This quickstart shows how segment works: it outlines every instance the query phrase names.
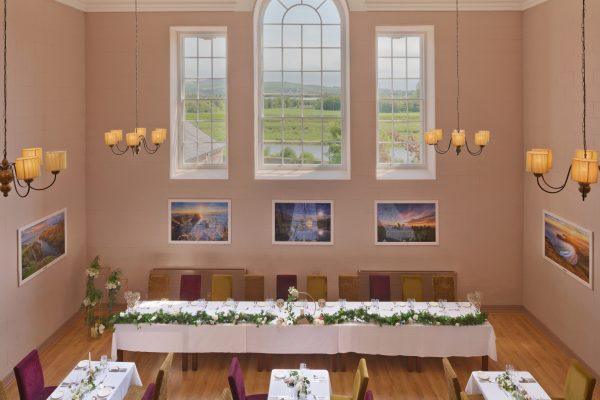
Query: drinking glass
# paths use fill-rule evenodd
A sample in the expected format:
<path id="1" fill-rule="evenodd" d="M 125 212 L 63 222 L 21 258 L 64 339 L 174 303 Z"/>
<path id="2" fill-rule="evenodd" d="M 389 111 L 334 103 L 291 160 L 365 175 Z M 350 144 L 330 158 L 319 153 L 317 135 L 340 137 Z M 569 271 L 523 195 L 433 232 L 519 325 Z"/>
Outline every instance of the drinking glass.
<path id="1" fill-rule="evenodd" d="M 103 371 L 107 369 L 108 361 L 108 356 L 106 355 L 101 355 L 100 362 L 101 369 L 103 370 Z"/>
<path id="2" fill-rule="evenodd" d="M 439 306 L 442 311 L 442 313 L 445 312 L 447 300 L 445 299 L 439 299 L 438 302 Z"/>
<path id="3" fill-rule="evenodd" d="M 266 298 L 266 303 L 268 307 L 269 308 L 273 309 L 274 307 L 274 300 L 272 298 L 268 298 L 267 300 Z"/>
<path id="4" fill-rule="evenodd" d="M 345 309 L 346 307 L 346 299 L 339 299 L 339 305 L 340 309 Z"/>
<path id="5" fill-rule="evenodd" d="M 510 362 L 505 365 L 505 370 L 508 375 L 511 376 L 514 370 L 514 369 L 513 365 Z"/>
<path id="6" fill-rule="evenodd" d="M 307 299 L 303 299 L 301 302 L 301 306 L 303 309 L 307 309 L 308 307 L 308 303 Z"/>
<path id="7" fill-rule="evenodd" d="M 324 299 L 318 299 L 318 305 L 321 310 L 323 310 L 326 306 L 326 300 Z"/>
<path id="8" fill-rule="evenodd" d="M 302 372 L 306 370 L 307 370 L 307 364 L 305 363 L 300 363 L 299 368 L 300 371 Z"/>
<path id="9" fill-rule="evenodd" d="M 414 310 L 415 304 L 415 299 L 413 298 L 409 298 L 407 299 L 408 305 L 410 310 Z"/>
<path id="10" fill-rule="evenodd" d="M 371 305 L 373 309 L 378 310 L 379 308 L 379 299 L 371 299 Z"/>

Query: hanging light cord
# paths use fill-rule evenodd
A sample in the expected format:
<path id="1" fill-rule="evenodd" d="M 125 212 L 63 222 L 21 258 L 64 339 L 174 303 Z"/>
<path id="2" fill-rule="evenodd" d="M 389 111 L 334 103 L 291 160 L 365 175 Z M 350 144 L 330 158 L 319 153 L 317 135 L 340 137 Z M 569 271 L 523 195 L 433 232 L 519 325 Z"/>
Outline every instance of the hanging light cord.
<path id="1" fill-rule="evenodd" d="M 582 72 L 583 106 L 583 113 L 582 130 L 583 138 L 584 154 L 584 158 L 587 158 L 587 150 L 586 127 L 586 66 L 586 42 L 585 31 L 586 9 L 586 0 L 583 0 L 582 15 L 582 22 L 581 27 L 582 33 L 581 37 L 582 53 Z"/>
<path id="2" fill-rule="evenodd" d="M 138 0 L 135 0 L 135 128 L 136 130 L 139 125 L 139 121 L 138 94 L 138 46 L 139 42 L 138 13 Z"/>
<path id="3" fill-rule="evenodd" d="M 457 115 L 457 130 L 461 131 L 460 130 L 460 85 L 459 62 L 459 4 L 458 0 L 456 0 L 456 69 L 457 91 L 456 103 Z"/>
<path id="4" fill-rule="evenodd" d="M 3 155 L 5 160 L 7 157 L 7 0 L 4 0 L 4 11 L 3 32 L 3 36 L 4 48 L 3 52 L 4 70 L 4 86 L 3 84 L 4 92 L 4 103 L 3 105 L 4 109 L 3 124 L 4 144 Z"/>

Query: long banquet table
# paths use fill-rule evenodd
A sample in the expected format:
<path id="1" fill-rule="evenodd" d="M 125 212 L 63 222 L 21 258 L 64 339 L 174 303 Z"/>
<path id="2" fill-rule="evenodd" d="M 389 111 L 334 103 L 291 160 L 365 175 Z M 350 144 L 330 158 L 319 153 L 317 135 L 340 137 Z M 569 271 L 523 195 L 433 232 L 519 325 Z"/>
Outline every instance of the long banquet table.
<path id="1" fill-rule="evenodd" d="M 449 357 L 453 356 L 470 357 L 481 356 L 485 367 L 488 357 L 497 360 L 495 331 L 488 321 L 481 325 L 469 326 L 439 326 L 414 323 L 397 326 L 382 326 L 364 323 L 349 323 L 330 325 L 279 325 L 274 322 L 268 325 L 258 326 L 251 324 L 184 325 L 168 324 L 116 324 L 112 342 L 112 355 L 115 360 L 121 351 L 144 352 L 211 353 L 315 354 L 326 354 L 355 353 L 376 355 L 426 357 Z M 194 314 L 202 310 L 212 315 L 218 312 L 227 312 L 234 309 L 235 305 L 218 302 L 149 301 L 139 303 L 131 312 L 146 314 L 161 310 L 166 313 L 187 313 Z M 453 317 L 475 313 L 468 303 L 447 303 L 444 311 L 435 303 L 414 303 L 414 312 L 426 311 Z M 260 302 L 239 302 L 235 312 L 252 313 L 268 312 L 283 317 L 284 311 Z M 409 305 L 405 303 L 380 302 L 378 309 L 370 308 L 370 312 L 378 312 L 382 317 L 409 311 Z M 340 310 L 339 302 L 328 302 L 322 314 L 331 314 Z M 348 302 L 344 308 L 353 309 L 361 307 L 370 307 L 370 303 Z M 299 313 L 300 307 L 296 306 L 294 311 Z M 313 311 L 309 302 L 308 313 Z"/>

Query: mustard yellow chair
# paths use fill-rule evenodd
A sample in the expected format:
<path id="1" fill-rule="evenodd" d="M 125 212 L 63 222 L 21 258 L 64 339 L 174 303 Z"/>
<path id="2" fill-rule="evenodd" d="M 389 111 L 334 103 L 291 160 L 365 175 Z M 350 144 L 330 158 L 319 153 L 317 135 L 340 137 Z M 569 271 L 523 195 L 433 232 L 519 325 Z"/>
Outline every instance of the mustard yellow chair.
<path id="1" fill-rule="evenodd" d="M 359 362 L 358 368 L 355 375 L 353 386 L 353 391 L 351 396 L 341 395 L 332 395 L 330 400 L 363 400 L 365 396 L 367 389 L 369 379 L 366 361 L 364 358 L 361 358 Z"/>
<path id="2" fill-rule="evenodd" d="M 338 279 L 338 286 L 339 294 L 338 298 L 342 299 L 346 299 L 348 301 L 359 301 L 358 276 L 356 275 L 340 275 Z"/>
<path id="3" fill-rule="evenodd" d="M 230 388 L 224 388 L 222 392 L 220 397 L 219 400 L 233 400 L 232 392 L 231 392 Z"/>
<path id="4" fill-rule="evenodd" d="M 264 301 L 264 276 L 260 275 L 245 275 L 245 293 L 244 297 L 245 301 Z"/>
<path id="5" fill-rule="evenodd" d="M 8 396 L 7 395 L 3 384 L 1 380 L 0 381 L 0 400 L 8 400 Z"/>
<path id="6" fill-rule="evenodd" d="M 327 277 L 319 275 L 307 275 L 307 291 L 315 300 L 322 299 L 327 300 Z"/>
<path id="7" fill-rule="evenodd" d="M 552 397 L 553 400 L 591 400 L 593 394 L 596 381 L 593 375 L 586 370 L 578 361 L 572 360 L 567 374 L 564 395 L 561 397 Z"/>
<path id="8" fill-rule="evenodd" d="M 173 360 L 174 353 L 169 353 L 163 362 L 157 374 L 154 384 L 155 386 L 153 400 L 167 400 L 168 388 L 168 379 Z M 128 391 L 125 400 L 141 400 L 146 390 L 146 387 L 131 386 Z"/>
<path id="9" fill-rule="evenodd" d="M 432 278 L 433 296 L 433 300 L 445 299 L 450 302 L 456 301 L 455 291 L 455 277 L 450 275 L 434 275 Z"/>
<path id="10" fill-rule="evenodd" d="M 455 372 L 447 358 L 443 358 L 442 360 L 445 376 L 447 382 L 448 390 L 448 400 L 464 400 L 462 399 L 470 400 L 479 399 L 483 400 L 485 398 L 481 395 L 469 395 L 465 393 L 461 393 L 462 388 Z"/>
<path id="11" fill-rule="evenodd" d="M 158 300 L 170 297 L 169 292 L 169 286 L 170 282 L 169 279 L 169 275 L 164 273 L 151 273 L 149 277 L 148 290 L 148 300 Z"/>
<path id="12" fill-rule="evenodd" d="M 232 298 L 232 275 L 226 275 L 214 274 L 212 277 L 212 301 L 222 301 Z"/>
<path id="13" fill-rule="evenodd" d="M 421 276 L 401 276 L 402 284 L 402 296 L 403 302 L 411 298 L 418 302 L 424 301 L 423 288 L 423 282 Z"/>

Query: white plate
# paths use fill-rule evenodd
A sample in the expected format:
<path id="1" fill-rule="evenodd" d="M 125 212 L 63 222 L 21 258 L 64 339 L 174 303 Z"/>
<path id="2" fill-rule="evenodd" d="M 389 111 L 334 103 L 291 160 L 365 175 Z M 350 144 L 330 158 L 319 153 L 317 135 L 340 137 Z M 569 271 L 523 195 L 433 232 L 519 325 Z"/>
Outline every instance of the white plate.
<path id="1" fill-rule="evenodd" d="M 438 306 L 438 302 L 429 302 L 428 305 L 432 307 L 436 307 Z"/>
<path id="2" fill-rule="evenodd" d="M 77 366 L 80 368 L 84 368 L 88 367 L 90 362 L 87 360 L 83 360 L 79 362 Z"/>
<path id="3" fill-rule="evenodd" d="M 396 304 L 400 307 L 404 307 L 408 304 L 405 302 L 399 302 Z"/>
<path id="4" fill-rule="evenodd" d="M 63 391 L 59 390 L 58 390 L 54 392 L 53 392 L 50 397 L 52 399 L 60 399 L 62 398 L 64 394 Z"/>
<path id="5" fill-rule="evenodd" d="M 281 379 L 285 378 L 287 374 L 286 373 L 285 371 L 275 371 L 274 370 L 273 375 L 276 379 Z"/>
<path id="6" fill-rule="evenodd" d="M 477 374 L 477 378 L 481 380 L 489 381 L 490 379 L 490 374 L 486 372 L 478 372 Z"/>
<path id="7" fill-rule="evenodd" d="M 112 389 L 108 388 L 102 388 L 104 389 L 100 389 L 97 393 L 98 397 L 105 398 L 109 396 L 112 392 Z"/>

